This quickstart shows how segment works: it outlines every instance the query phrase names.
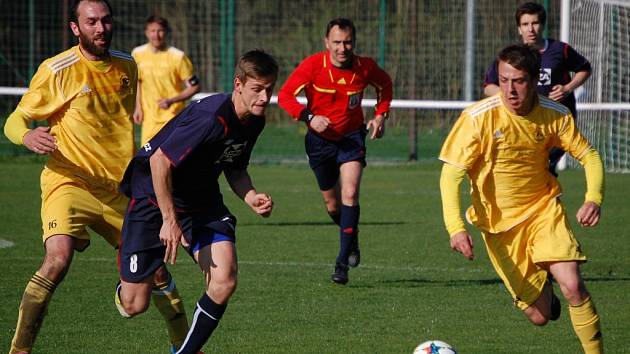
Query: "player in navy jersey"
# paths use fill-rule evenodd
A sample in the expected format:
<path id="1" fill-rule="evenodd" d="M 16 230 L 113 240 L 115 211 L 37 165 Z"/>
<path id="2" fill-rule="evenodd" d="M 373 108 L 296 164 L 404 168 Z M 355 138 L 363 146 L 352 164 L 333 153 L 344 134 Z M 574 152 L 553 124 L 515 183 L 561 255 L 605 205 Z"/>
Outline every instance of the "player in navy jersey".
<path id="1" fill-rule="evenodd" d="M 223 173 L 234 192 L 260 216 L 269 217 L 274 203 L 269 195 L 257 192 L 253 185 L 247 169 L 253 147 L 265 124 L 264 113 L 277 78 L 278 66 L 274 58 L 261 50 L 253 50 L 241 57 L 236 68 L 233 93 L 219 94 L 194 102 L 162 128 L 159 133 L 143 146 L 127 168 L 120 189 L 131 198 L 123 228 L 123 239 L 119 255 L 119 266 L 121 281 L 116 291 L 116 304 L 122 315 L 128 317 L 144 312 L 147 308 L 152 288 L 152 274 L 165 263 L 175 263 L 180 242 L 199 265 L 204 276 L 206 285 L 205 292 L 197 303 L 190 329 L 184 343 L 175 353 L 197 353 L 208 339 L 217 326 L 236 287 L 237 265 L 235 242 L 236 219 L 224 204 L 217 179 Z"/>
<path id="2" fill-rule="evenodd" d="M 566 43 L 549 38 L 542 38 L 542 32 L 546 23 L 546 12 L 543 6 L 537 3 L 527 2 L 518 7 L 515 14 L 515 18 L 519 34 L 522 38 L 523 43 L 531 45 L 539 49 L 542 55 L 542 59 L 537 89 L 538 93 L 564 104 L 571 112 L 576 119 L 576 101 L 573 91 L 583 84 L 589 77 L 591 73 L 591 66 L 588 60 L 581 55 Z M 496 60 L 488 69 L 484 82 L 484 93 L 487 97 L 499 93 L 499 84 L 497 72 L 497 65 Z M 549 171 L 556 176 L 556 166 L 564 151 L 555 147 L 550 153 L 549 157 L 550 161 Z M 572 79 L 570 73 L 575 73 Z"/>

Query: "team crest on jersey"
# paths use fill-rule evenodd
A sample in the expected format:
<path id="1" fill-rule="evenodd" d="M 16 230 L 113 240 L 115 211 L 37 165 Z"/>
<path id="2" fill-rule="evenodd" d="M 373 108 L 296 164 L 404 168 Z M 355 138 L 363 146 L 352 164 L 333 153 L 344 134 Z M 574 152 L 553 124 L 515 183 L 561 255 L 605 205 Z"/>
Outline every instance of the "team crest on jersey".
<path id="1" fill-rule="evenodd" d="M 546 86 L 551 85 L 551 68 L 541 68 L 539 74 L 538 86 Z"/>
<path id="2" fill-rule="evenodd" d="M 539 128 L 538 127 L 535 133 L 534 138 L 538 143 L 539 143 L 543 141 L 545 137 L 541 129 Z"/>
<path id="3" fill-rule="evenodd" d="M 359 93 L 355 93 L 355 94 L 350 95 L 348 103 L 348 110 L 351 110 L 355 108 L 360 105 L 360 97 Z"/>
<path id="4" fill-rule="evenodd" d="M 247 143 L 243 143 L 241 144 L 232 144 L 226 147 L 226 148 L 223 153 L 219 159 L 219 161 L 224 162 L 234 162 L 235 159 L 242 155 L 247 145 Z"/>
<path id="5" fill-rule="evenodd" d="M 124 89 L 126 89 L 130 87 L 130 78 L 125 75 L 124 75 L 120 77 L 121 87 Z"/>

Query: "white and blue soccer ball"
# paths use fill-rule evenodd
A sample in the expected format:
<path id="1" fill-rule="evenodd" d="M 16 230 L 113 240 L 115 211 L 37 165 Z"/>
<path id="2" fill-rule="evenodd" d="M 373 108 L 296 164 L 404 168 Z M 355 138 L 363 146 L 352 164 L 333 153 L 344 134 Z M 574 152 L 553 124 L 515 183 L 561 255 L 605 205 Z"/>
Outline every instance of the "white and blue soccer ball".
<path id="1" fill-rule="evenodd" d="M 456 350 L 449 344 L 439 340 L 432 340 L 421 343 L 417 346 L 412 354 L 457 354 Z"/>

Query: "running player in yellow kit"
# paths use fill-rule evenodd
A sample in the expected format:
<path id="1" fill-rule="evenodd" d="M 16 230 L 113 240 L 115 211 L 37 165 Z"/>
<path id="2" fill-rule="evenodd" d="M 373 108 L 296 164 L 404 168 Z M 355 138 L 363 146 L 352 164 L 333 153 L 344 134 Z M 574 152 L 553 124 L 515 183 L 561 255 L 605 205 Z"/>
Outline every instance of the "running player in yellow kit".
<path id="1" fill-rule="evenodd" d="M 50 155 L 41 175 L 42 202 L 41 213 L 45 254 L 42 264 L 26 286 L 21 302 L 16 331 L 11 344 L 10 353 L 30 353 L 54 291 L 68 271 L 75 251 L 84 251 L 90 244 L 88 227 L 105 238 L 114 247 L 119 246 L 123 217 L 129 200 L 117 190 L 127 164 L 134 154 L 132 115 L 136 99 L 137 69 L 131 55 L 109 49 L 112 37 L 113 23 L 111 7 L 106 0 L 77 0 L 72 6 L 70 28 L 79 41 L 78 45 L 43 62 L 31 82 L 29 89 L 6 122 L 5 133 L 13 143 L 24 146 L 35 153 Z M 187 323 L 181 300 L 166 269 L 155 279 L 159 281 L 154 292 L 154 301 L 166 319 L 173 344 L 181 344 L 187 332 Z M 49 127 L 28 128 L 33 120 L 47 120 Z"/>
<path id="2" fill-rule="evenodd" d="M 171 31 L 168 21 L 162 17 L 152 15 L 147 20 L 145 26 L 145 36 L 149 42 L 136 48 L 131 53 L 137 63 L 139 73 L 138 92 L 134 117 L 135 124 L 142 124 L 141 144 L 145 144 L 171 119 L 185 107 L 185 102 L 195 94 L 199 92 L 201 88 L 199 80 L 194 74 L 194 69 L 190 60 L 183 51 L 167 44 L 167 37 Z"/>
<path id="3" fill-rule="evenodd" d="M 603 349 L 599 316 L 583 281 L 579 267 L 586 259 L 571 229 L 559 198 L 561 190 L 558 180 L 547 170 L 549 150 L 554 147 L 560 147 L 579 160 L 585 169 L 587 189 L 584 203 L 577 213 L 577 221 L 584 227 L 594 226 L 599 222 L 601 205 L 603 198 L 603 167 L 598 153 L 579 132 L 567 107 L 536 93 L 536 85 L 540 64 L 540 53 L 527 45 L 515 45 L 503 49 L 497 57 L 500 92 L 465 109 L 448 136 L 442 148 L 439 159 L 444 162 L 440 183 L 445 223 L 450 236 L 451 247 L 469 259 L 473 259 L 472 238 L 465 228 L 460 214 L 459 199 L 459 185 L 466 174 L 470 179 L 472 205 L 466 213 L 467 220 L 481 230 L 492 264 L 518 306 L 533 324 L 542 326 L 560 316 L 560 304 L 548 279 L 548 272 L 553 275 L 569 305 L 569 314 L 576 333 L 586 353 L 602 353 Z"/>

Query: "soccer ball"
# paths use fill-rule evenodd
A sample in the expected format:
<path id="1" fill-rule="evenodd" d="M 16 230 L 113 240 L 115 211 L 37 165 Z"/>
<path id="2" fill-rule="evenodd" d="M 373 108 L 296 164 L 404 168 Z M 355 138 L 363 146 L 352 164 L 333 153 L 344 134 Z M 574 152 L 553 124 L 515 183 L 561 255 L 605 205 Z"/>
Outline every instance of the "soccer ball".
<path id="1" fill-rule="evenodd" d="M 457 354 L 454 348 L 450 345 L 442 341 L 436 340 L 431 340 L 422 343 L 415 348 L 413 354 Z"/>

